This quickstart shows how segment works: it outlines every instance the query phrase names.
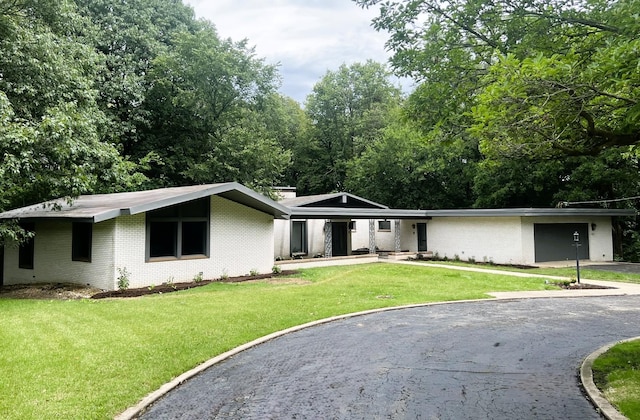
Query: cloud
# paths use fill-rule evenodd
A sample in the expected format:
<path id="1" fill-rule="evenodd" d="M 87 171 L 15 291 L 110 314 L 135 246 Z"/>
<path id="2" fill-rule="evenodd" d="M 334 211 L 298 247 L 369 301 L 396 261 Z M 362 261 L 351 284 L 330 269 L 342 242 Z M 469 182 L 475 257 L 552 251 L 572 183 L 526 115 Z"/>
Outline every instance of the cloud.
<path id="1" fill-rule="evenodd" d="M 364 62 L 368 59 L 384 63 L 389 56 L 384 46 L 388 34 L 376 32 L 371 26 L 371 21 L 377 14 L 377 10 L 362 9 L 349 0 L 185 0 L 195 11 L 197 17 L 207 19 L 215 25 L 220 36 L 238 41 L 247 38 L 250 46 L 255 46 L 257 55 L 264 58 L 267 63 L 280 65 L 279 69 L 283 80 L 282 93 L 302 102 L 322 76 L 329 70 L 335 70 L 344 63 Z"/>

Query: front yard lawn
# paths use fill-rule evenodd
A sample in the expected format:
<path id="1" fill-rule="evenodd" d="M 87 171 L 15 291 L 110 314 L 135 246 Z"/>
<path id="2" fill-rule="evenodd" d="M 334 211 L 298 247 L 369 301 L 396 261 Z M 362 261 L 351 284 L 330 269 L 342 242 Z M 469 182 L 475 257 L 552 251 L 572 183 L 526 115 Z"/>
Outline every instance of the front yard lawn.
<path id="1" fill-rule="evenodd" d="M 0 299 L 0 311 L 3 325 L 0 329 L 0 418 L 21 419 L 84 418 L 111 418 L 173 378 L 216 355 L 270 333 L 317 319 L 369 309 L 418 303 L 485 298 L 488 291 L 541 290 L 551 288 L 540 278 L 522 278 L 426 267 L 378 263 L 374 264 L 303 270 L 295 279 L 238 283 L 214 283 L 191 290 L 129 299 L 81 300 L 34 300 Z"/>

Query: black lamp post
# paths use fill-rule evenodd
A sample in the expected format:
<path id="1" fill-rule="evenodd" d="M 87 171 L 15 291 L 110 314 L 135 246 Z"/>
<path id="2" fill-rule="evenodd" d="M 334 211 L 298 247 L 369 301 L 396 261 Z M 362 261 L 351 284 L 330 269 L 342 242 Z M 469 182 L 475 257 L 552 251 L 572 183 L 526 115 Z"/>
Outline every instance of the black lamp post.
<path id="1" fill-rule="evenodd" d="M 576 230 L 573 235 L 574 245 L 576 249 L 576 261 L 577 279 L 577 283 L 580 284 L 580 276 L 579 255 L 579 246 L 581 246 L 580 241 L 579 234 Z"/>

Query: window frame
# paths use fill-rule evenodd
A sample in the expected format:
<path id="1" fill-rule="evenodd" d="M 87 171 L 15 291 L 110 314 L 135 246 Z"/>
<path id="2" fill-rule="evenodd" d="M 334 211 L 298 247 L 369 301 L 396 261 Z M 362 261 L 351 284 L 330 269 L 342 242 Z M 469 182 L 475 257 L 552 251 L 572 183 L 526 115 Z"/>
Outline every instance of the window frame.
<path id="1" fill-rule="evenodd" d="M 145 261 L 148 262 L 208 258 L 210 255 L 210 230 L 211 202 L 210 197 L 206 197 L 146 212 L 145 235 Z M 170 240 L 173 242 L 173 255 L 152 256 L 152 248 L 151 239 L 153 227 L 151 226 L 156 223 L 168 223 L 175 224 L 175 231 Z M 189 223 L 202 223 L 204 227 L 204 236 L 200 238 L 192 238 L 193 241 L 202 240 L 203 253 L 193 253 L 183 254 L 186 242 L 184 237 L 185 231 L 184 226 Z M 202 205 L 203 214 L 198 215 L 193 215 L 193 205 Z M 189 229 L 186 229 L 188 234 Z"/>
<path id="2" fill-rule="evenodd" d="M 92 256 L 93 223 L 83 222 L 72 222 L 72 255 L 71 257 L 72 261 L 85 262 L 91 262 Z"/>
<path id="3" fill-rule="evenodd" d="M 378 220 L 378 231 L 384 231 L 386 232 L 391 231 L 391 221 L 387 220 Z M 382 225 L 384 222 L 386 226 L 388 223 L 388 227 L 382 227 Z"/>
<path id="4" fill-rule="evenodd" d="M 292 257 L 299 256 L 308 255 L 308 226 L 306 220 L 291 220 L 290 243 L 290 252 Z M 301 251 L 293 251 L 294 237 L 294 226 L 295 224 L 302 226 L 300 239 L 301 243 Z"/>

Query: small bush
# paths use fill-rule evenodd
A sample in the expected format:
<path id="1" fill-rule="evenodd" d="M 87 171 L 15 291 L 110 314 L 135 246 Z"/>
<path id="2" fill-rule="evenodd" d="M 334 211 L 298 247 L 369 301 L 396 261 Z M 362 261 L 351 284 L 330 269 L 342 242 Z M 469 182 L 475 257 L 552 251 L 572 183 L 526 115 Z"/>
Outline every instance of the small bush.
<path id="1" fill-rule="evenodd" d="M 253 276 L 258 276 L 259 274 L 258 270 L 257 269 L 254 269 L 250 270 L 250 275 Z"/>
<path id="2" fill-rule="evenodd" d="M 225 269 L 223 269 L 223 271 L 219 279 L 223 281 L 228 280 L 229 276 L 227 270 Z"/>
<path id="3" fill-rule="evenodd" d="M 176 289 L 175 282 L 175 278 L 172 276 L 170 276 L 164 284 L 174 289 L 174 290 Z"/>
<path id="4" fill-rule="evenodd" d="M 203 272 L 199 272 L 193 277 L 193 281 L 196 283 L 202 282 L 203 280 Z"/>
<path id="5" fill-rule="evenodd" d="M 280 274 L 282 272 L 282 268 L 280 266 L 276 265 L 275 264 L 272 268 L 272 273 L 275 274 Z"/>
<path id="6" fill-rule="evenodd" d="M 122 268 L 118 268 L 118 270 L 119 274 L 117 278 L 117 285 L 119 290 L 123 291 L 128 289 L 129 288 L 130 280 L 129 278 L 130 274 L 126 268 L 126 267 Z"/>

